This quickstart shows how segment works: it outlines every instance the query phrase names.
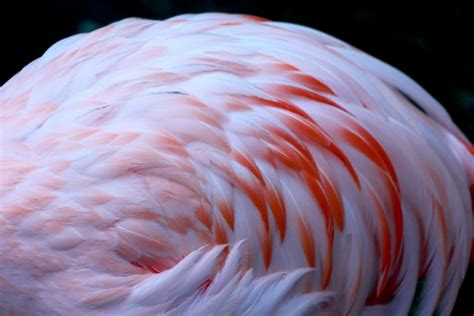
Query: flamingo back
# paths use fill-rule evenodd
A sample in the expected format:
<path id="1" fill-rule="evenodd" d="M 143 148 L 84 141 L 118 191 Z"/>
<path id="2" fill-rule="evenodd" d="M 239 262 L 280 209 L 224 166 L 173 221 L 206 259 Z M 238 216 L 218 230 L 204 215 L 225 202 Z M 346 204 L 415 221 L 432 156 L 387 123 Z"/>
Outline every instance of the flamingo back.
<path id="1" fill-rule="evenodd" d="M 327 34 L 301 26 L 242 15 L 210 14 L 182 15 L 163 21 L 126 19 L 90 33 L 76 35 L 59 42 L 0 88 L 1 153 L 0 264 L 0 311 L 22 314 L 127 314 L 249 315 L 333 313 L 340 315 L 431 314 L 449 315 L 469 262 L 473 232 L 471 195 L 474 191 L 474 149 L 439 103 L 409 77 L 383 62 Z"/>

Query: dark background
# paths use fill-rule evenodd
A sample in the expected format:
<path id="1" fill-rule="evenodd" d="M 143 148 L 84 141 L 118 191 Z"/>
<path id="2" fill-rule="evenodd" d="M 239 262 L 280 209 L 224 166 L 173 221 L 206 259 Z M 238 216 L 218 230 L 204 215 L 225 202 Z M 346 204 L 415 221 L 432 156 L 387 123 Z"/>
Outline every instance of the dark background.
<path id="1" fill-rule="evenodd" d="M 56 41 L 76 33 L 88 31 L 126 17 L 133 16 L 157 19 L 163 19 L 182 13 L 217 11 L 258 15 L 274 20 L 292 22 L 313 27 L 339 38 L 397 67 L 416 80 L 446 107 L 453 119 L 470 140 L 474 141 L 474 50 L 471 43 L 474 39 L 474 1 L 432 1 L 425 3 L 413 0 L 407 3 L 396 1 L 382 1 L 377 5 L 362 1 L 298 1 L 294 0 L 274 2 L 244 0 L 238 1 L 201 1 L 159 0 L 101 1 L 45 0 L 41 1 L 3 0 L 0 4 L 0 86 L 30 61 L 39 56 Z M 474 270 L 472 265 L 459 296 L 453 315 L 474 315 Z"/>

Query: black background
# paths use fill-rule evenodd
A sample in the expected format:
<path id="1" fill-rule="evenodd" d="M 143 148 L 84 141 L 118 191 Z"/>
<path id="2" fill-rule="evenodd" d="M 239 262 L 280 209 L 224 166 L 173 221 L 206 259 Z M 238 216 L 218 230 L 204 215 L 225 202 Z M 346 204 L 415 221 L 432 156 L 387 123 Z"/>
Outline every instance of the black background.
<path id="1" fill-rule="evenodd" d="M 432 1 L 424 3 L 414 0 L 406 3 L 398 1 L 380 1 L 377 5 L 364 1 L 272 1 L 217 1 L 141 0 L 119 1 L 70 0 L 42 1 L 0 0 L 0 86 L 28 63 L 39 56 L 56 41 L 76 33 L 88 31 L 126 17 L 135 16 L 156 19 L 164 19 L 181 13 L 217 11 L 258 15 L 274 20 L 292 22 L 313 27 L 339 38 L 399 68 L 417 81 L 445 106 L 453 119 L 470 140 L 474 141 L 474 51 L 472 44 L 474 37 L 474 1 Z M 453 315 L 474 315 L 473 269 L 472 265 L 459 296 Z"/>

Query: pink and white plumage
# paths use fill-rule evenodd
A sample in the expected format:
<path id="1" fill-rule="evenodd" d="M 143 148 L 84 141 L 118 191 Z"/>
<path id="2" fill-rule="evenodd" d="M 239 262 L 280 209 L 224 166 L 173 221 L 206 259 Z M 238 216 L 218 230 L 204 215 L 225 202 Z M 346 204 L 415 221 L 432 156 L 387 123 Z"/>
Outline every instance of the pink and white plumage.
<path id="1" fill-rule="evenodd" d="M 88 34 L 77 35 L 59 42 L 0 88 L 1 155 L 0 262 L 0 312 L 21 314 L 122 315 L 186 314 L 190 315 L 223 314 L 247 315 L 325 313 L 357 315 L 407 314 L 411 308 L 421 315 L 449 314 L 468 265 L 473 231 L 470 188 L 474 182 L 474 149 L 438 103 L 411 79 L 388 65 L 326 34 L 300 26 L 241 15 L 204 14 L 180 16 L 160 22 L 129 18 Z M 427 114 L 414 107 L 407 97 L 416 102 Z"/>

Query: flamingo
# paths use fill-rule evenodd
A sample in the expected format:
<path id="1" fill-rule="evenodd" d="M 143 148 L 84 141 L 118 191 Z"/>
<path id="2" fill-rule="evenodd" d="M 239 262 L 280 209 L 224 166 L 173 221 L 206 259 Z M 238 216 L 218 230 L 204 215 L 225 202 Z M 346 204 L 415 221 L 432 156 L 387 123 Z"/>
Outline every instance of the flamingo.
<path id="1" fill-rule="evenodd" d="M 302 26 L 243 15 L 210 13 L 182 15 L 162 21 L 128 18 L 89 33 L 75 35 L 57 43 L 0 88 L 1 155 L 0 260 L 0 314 L 5 315 L 363 315 L 449 315 L 469 263 L 473 234 L 474 148 L 438 102 L 409 77 L 393 67 L 327 34 Z"/>

